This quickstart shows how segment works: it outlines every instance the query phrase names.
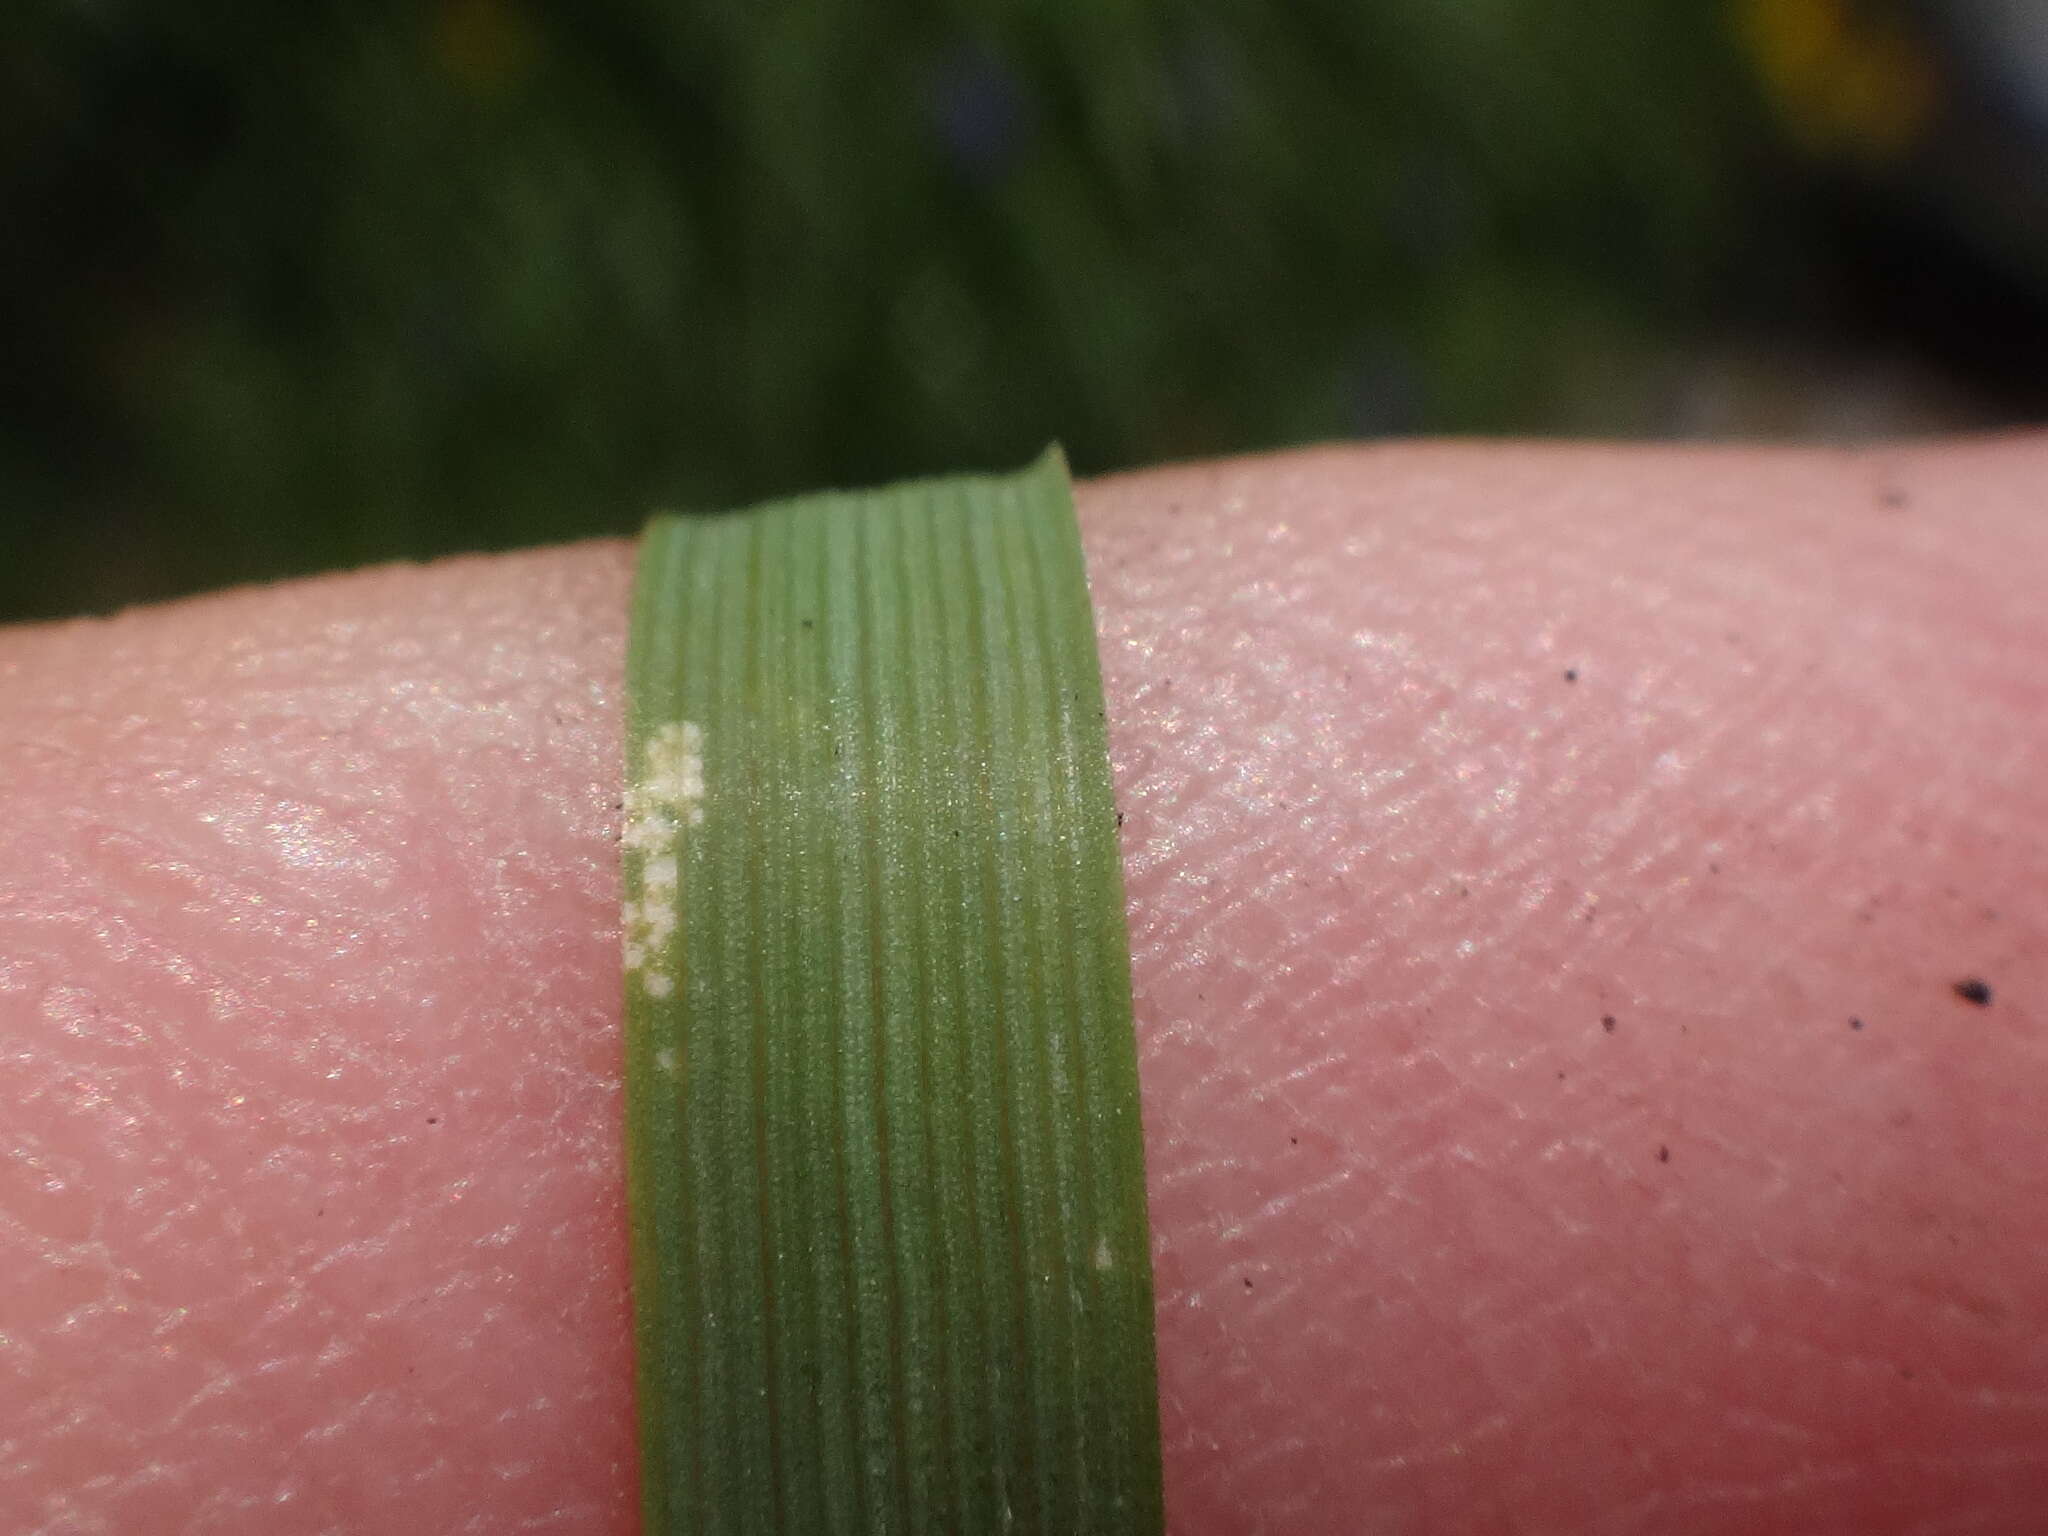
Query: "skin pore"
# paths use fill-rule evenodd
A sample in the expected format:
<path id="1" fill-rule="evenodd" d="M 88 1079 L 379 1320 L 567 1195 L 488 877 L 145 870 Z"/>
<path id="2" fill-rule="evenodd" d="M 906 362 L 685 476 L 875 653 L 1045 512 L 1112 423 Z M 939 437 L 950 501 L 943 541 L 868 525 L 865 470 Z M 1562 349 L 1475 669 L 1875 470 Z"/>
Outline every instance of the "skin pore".
<path id="1" fill-rule="evenodd" d="M 1169 1521 L 1176 1533 L 2026 1533 L 2048 1508 L 2048 1012 L 2048 436 L 1843 451 L 1424 444 L 1320 451 L 1124 475 L 1080 490 L 1124 829 L 1153 1220 Z M 0 1526 L 22 1532 L 629 1532 L 637 1527 L 618 1118 L 617 741 L 630 546 L 606 543 L 297 582 L 0 637 Z"/>

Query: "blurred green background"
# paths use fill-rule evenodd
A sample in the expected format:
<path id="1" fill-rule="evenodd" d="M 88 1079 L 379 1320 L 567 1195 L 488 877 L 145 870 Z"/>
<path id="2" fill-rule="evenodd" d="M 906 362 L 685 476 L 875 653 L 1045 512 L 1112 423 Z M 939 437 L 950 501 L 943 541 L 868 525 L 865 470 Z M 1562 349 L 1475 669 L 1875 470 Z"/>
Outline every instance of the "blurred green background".
<path id="1" fill-rule="evenodd" d="M 631 529 L 652 505 L 715 505 L 797 488 L 1021 461 L 1057 436 L 1082 472 L 1335 437 L 1468 432 L 1841 438 L 2017 422 L 2043 414 L 2048 312 L 2048 9 L 2027 0 L 1476 0 L 1397 4 L 1371 0 L 701 3 L 439 0 L 403 5 L 33 3 L 11 6 L 0 51 L 0 619 L 98 609 L 240 579 Z"/>

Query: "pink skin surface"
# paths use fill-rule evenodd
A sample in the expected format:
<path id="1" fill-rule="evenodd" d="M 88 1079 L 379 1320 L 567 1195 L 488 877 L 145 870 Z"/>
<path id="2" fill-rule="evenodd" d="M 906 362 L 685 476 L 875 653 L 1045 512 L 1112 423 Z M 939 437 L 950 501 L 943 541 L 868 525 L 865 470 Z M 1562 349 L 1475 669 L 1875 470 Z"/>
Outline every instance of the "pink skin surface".
<path id="1" fill-rule="evenodd" d="M 1861 452 L 1416 446 L 1322 452 L 1124 476 L 1082 491 L 1122 803 L 1150 1164 L 1170 1526 L 1182 1533 L 2038 1533 L 2048 1513 L 2048 438 Z M 328 578 L 0 638 L 0 1532 L 628 1532 L 636 1527 L 618 1120 L 617 755 L 628 548 L 609 544 Z M 1994 988 L 1983 1008 L 1952 990 L 1972 976 Z"/>

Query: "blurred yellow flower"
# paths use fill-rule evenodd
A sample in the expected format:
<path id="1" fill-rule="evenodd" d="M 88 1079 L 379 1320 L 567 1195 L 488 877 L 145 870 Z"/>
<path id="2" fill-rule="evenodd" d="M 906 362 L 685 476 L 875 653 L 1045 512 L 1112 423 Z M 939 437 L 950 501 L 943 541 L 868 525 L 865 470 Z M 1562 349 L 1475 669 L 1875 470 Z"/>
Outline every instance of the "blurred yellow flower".
<path id="1" fill-rule="evenodd" d="M 1899 18 L 1876 6 L 1845 0 L 1735 0 L 1737 32 L 1756 62 L 1776 106 L 1791 131 L 1809 152 L 1874 160 L 1893 159 L 1915 146 L 1931 121 L 1938 97 L 1935 69 Z"/>

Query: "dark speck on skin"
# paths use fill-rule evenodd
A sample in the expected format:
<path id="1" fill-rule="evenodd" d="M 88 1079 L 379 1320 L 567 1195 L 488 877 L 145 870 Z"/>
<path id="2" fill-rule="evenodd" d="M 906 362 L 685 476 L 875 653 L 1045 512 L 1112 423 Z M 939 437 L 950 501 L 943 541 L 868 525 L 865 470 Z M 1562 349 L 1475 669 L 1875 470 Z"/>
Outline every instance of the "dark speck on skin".
<path id="1" fill-rule="evenodd" d="M 1574 668 L 1565 670 L 1563 674 L 1564 680 L 1568 683 L 1577 683 L 1579 676 L 1578 670 Z"/>
<path id="2" fill-rule="evenodd" d="M 1988 1006 L 1994 997 L 1991 987 L 1981 978 L 1972 977 L 1954 982 L 1952 989 L 1956 996 L 1966 1002 L 1979 1007 Z"/>
<path id="3" fill-rule="evenodd" d="M 1659 1145 L 1657 1156 L 1660 1163 L 1669 1163 L 1671 1155 L 1668 1145 Z"/>
<path id="4" fill-rule="evenodd" d="M 426 1122 L 430 1125 L 438 1124 L 440 1117 L 438 1116 L 428 1116 Z"/>
<path id="5" fill-rule="evenodd" d="M 1248 1291 L 1253 1290 L 1253 1281 L 1249 1276 L 1243 1278 L 1243 1282 L 1244 1288 Z"/>
<path id="6" fill-rule="evenodd" d="M 1864 1021 L 1859 1017 L 1852 1017 L 1849 1021 L 1849 1026 L 1852 1030 L 1861 1031 L 1864 1027 Z"/>
<path id="7" fill-rule="evenodd" d="M 1117 811 L 1115 815 L 1115 826 L 1120 829 L 1125 825 L 1126 815 L 1123 811 Z"/>
<path id="8" fill-rule="evenodd" d="M 1881 492 L 1879 499 L 1883 506 L 1890 509 L 1899 509 L 1905 507 L 1908 503 L 1908 497 L 1904 491 L 1896 487 L 1889 487 Z"/>
<path id="9" fill-rule="evenodd" d="M 1608 1014 L 1601 1017 L 1601 1025 L 1604 1031 L 1611 1034 L 1617 1029 L 1617 1020 L 1614 1015 Z"/>

